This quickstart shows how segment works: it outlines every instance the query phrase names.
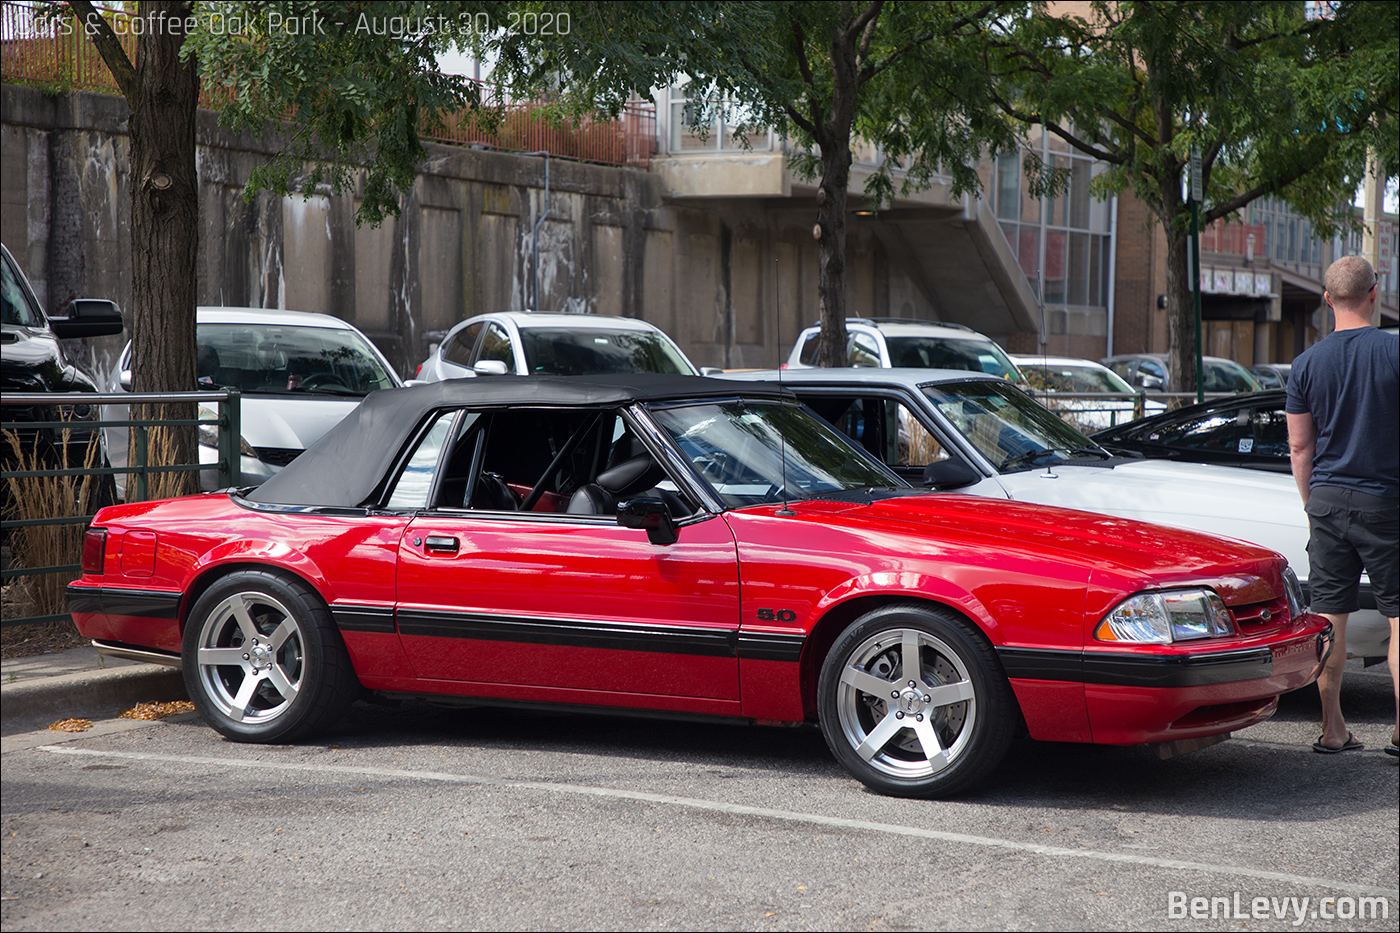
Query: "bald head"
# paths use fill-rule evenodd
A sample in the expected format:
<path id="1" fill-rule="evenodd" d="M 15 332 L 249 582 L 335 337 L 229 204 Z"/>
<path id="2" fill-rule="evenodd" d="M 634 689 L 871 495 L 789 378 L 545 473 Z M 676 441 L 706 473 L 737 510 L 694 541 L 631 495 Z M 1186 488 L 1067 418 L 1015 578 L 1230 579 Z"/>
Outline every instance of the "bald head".
<path id="1" fill-rule="evenodd" d="M 1363 308 L 1367 306 L 1369 293 L 1377 281 L 1373 267 L 1365 258 L 1353 255 L 1341 258 L 1330 265 L 1324 274 L 1324 286 L 1333 304 L 1353 309 Z"/>

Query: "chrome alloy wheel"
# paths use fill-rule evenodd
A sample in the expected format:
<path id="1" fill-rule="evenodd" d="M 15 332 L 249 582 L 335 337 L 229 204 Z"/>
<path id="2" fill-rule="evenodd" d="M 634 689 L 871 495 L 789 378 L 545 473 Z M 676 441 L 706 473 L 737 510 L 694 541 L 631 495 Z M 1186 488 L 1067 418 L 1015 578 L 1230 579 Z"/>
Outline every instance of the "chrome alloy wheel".
<path id="1" fill-rule="evenodd" d="M 841 669 L 836 690 L 836 710 L 842 735 L 860 758 L 877 771 L 894 778 L 917 779 L 935 775 L 957 761 L 973 737 L 978 708 L 971 676 L 961 657 L 946 643 L 932 634 L 912 628 L 890 628 L 868 638 L 851 651 Z"/>
<path id="2" fill-rule="evenodd" d="M 204 694 L 220 713 L 232 721 L 245 724 L 268 723 L 283 715 L 298 695 L 306 668 L 304 631 L 294 615 L 276 598 L 261 592 L 236 592 L 217 603 L 205 618 L 199 633 L 196 659 L 197 675 Z"/>

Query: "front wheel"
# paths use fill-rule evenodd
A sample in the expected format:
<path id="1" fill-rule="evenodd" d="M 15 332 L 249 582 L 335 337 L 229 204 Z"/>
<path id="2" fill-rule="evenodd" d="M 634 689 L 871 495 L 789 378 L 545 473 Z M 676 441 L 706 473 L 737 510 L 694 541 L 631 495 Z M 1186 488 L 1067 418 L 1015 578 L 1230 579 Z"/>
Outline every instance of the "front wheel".
<path id="1" fill-rule="evenodd" d="M 266 571 L 249 570 L 232 573 L 209 588 L 194 605 L 186 626 L 182 642 L 183 673 L 188 694 L 207 724 L 232 740 L 249 742 L 289 741 L 327 728 L 342 715 L 356 694 L 356 679 L 345 647 L 328 609 L 317 593 L 302 581 Z"/>
<path id="2" fill-rule="evenodd" d="M 895 796 L 930 797 L 954 794 L 986 776 L 1002 759 L 1010 744 L 1017 719 L 1015 700 L 990 646 L 966 620 L 948 610 L 913 605 L 894 605 L 875 610 L 858 619 L 839 637 L 824 661 L 818 683 L 818 707 L 822 732 L 835 757 L 858 779 L 875 790 Z"/>

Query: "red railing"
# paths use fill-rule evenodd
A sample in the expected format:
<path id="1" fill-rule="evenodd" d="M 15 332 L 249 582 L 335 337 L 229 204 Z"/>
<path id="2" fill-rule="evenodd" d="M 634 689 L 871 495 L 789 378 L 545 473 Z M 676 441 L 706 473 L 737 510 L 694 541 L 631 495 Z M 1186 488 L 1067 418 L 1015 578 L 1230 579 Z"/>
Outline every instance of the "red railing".
<path id="1" fill-rule="evenodd" d="M 639 100 L 628 103 L 618 119 L 570 121 L 549 118 L 541 101 L 497 103 L 502 118 L 494 129 L 487 129 L 479 114 L 469 111 L 445 115 L 437 126 L 424 122 L 419 131 L 424 139 L 441 143 L 520 152 L 548 151 L 551 155 L 583 161 L 648 168 L 654 148 L 656 129 L 655 103 Z M 60 21 L 39 17 L 37 7 L 15 2 L 0 2 L 0 81 L 116 93 L 118 85 L 88 37 L 71 19 Z M 136 38 L 129 29 L 117 31 L 128 56 L 134 59 Z M 202 87 L 199 105 L 215 110 L 222 102 Z M 131 17 L 126 11 L 105 9 L 101 13 L 110 19 Z M 489 99 L 489 91 L 483 86 L 483 99 Z"/>

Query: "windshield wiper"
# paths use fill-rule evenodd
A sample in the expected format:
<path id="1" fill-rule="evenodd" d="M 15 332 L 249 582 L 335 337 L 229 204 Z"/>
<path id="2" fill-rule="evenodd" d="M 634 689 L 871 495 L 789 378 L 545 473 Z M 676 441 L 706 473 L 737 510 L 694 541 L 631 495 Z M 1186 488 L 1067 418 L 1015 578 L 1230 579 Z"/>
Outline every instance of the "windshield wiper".
<path id="1" fill-rule="evenodd" d="M 1111 459 L 1113 455 L 1099 448 L 1087 447 L 1064 448 L 1056 447 L 1035 449 L 1012 456 L 1003 461 L 998 468 L 999 471 L 1004 471 L 1011 467 L 1031 462 L 1039 458 L 1057 453 L 1067 454 L 1076 458 L 1091 457 L 1102 459 Z"/>
<path id="2" fill-rule="evenodd" d="M 1054 448 L 1037 448 L 1006 458 L 998 467 L 998 471 L 1004 471 L 1013 466 L 1017 466 L 1023 463 L 1029 463 L 1038 458 L 1054 454 Z"/>

